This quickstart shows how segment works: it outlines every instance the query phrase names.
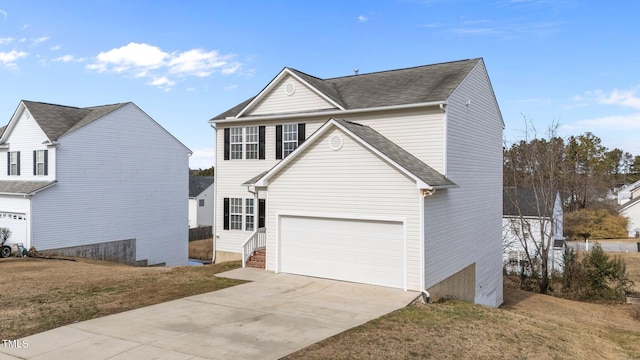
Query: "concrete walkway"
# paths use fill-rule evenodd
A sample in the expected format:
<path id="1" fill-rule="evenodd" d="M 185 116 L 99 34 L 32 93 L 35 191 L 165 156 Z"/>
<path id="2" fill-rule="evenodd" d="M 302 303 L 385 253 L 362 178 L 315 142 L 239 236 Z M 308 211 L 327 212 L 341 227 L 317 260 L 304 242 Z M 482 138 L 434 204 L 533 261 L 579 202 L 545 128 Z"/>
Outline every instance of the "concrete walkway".
<path id="1" fill-rule="evenodd" d="M 255 269 L 237 269 L 218 275 L 226 277 L 251 280 L 252 282 L 212 292 L 74 324 L 41 333 L 7 344 L 0 344 L 0 359 L 194 359 L 277 359 L 321 340 L 405 306 L 417 297 L 418 293 L 394 289 L 285 274 L 277 274 Z"/>

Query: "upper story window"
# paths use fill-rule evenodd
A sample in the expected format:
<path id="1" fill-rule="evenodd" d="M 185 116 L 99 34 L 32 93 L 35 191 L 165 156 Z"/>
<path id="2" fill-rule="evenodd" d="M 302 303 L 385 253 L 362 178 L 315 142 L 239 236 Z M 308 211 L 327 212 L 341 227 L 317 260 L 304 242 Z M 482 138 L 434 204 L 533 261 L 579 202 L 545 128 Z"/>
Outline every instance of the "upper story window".
<path id="1" fill-rule="evenodd" d="M 248 126 L 246 127 L 233 127 L 224 129 L 224 160 L 257 159 L 265 159 L 265 126 Z"/>
<path id="2" fill-rule="evenodd" d="M 245 136 L 246 152 L 245 159 L 258 159 L 259 148 L 259 130 L 258 126 L 249 126 L 245 128 Z"/>
<path id="3" fill-rule="evenodd" d="M 230 135 L 231 159 L 242 159 L 243 151 L 242 133 L 243 127 L 234 127 L 230 129 Z"/>
<path id="4" fill-rule="evenodd" d="M 297 148 L 305 139 L 305 124 L 301 123 L 287 123 L 289 124 L 277 125 L 276 128 L 276 159 L 281 159 L 287 156 Z"/>
<path id="5" fill-rule="evenodd" d="M 10 175 L 20 175 L 20 153 L 19 151 L 16 151 L 12 152 L 8 152 L 7 155 L 7 174 Z"/>
<path id="6" fill-rule="evenodd" d="M 43 176 L 48 174 L 48 150 L 35 150 L 33 153 L 33 174 Z"/>

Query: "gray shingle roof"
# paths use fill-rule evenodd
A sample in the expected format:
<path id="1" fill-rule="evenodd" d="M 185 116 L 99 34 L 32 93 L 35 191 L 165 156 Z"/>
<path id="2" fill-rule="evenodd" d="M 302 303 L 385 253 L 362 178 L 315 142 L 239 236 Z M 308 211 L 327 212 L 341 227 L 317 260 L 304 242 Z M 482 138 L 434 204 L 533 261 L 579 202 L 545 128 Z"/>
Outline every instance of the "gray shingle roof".
<path id="1" fill-rule="evenodd" d="M 324 79 L 317 78 L 294 69 L 289 69 L 309 84 L 346 109 L 358 109 L 440 101 L 446 100 L 468 74 L 482 60 L 481 58 L 465 60 L 386 71 L 341 77 Z M 218 120 L 234 116 L 253 100 L 252 98 L 216 116 L 211 120 Z"/>
<path id="2" fill-rule="evenodd" d="M 0 193 L 15 194 L 30 194 L 35 192 L 55 183 L 55 181 L 0 181 Z"/>
<path id="3" fill-rule="evenodd" d="M 433 187 L 449 187 L 456 186 L 456 184 L 416 157 L 370 127 L 356 123 L 340 119 L 333 119 L 356 136 L 361 139 L 400 166 L 408 171 L 427 184 Z"/>
<path id="4" fill-rule="evenodd" d="M 196 197 L 212 184 L 213 184 L 214 180 L 214 176 L 189 176 L 189 197 Z"/>
<path id="5" fill-rule="evenodd" d="M 511 187 L 503 189 L 503 215 L 512 216 L 531 216 L 536 217 L 540 216 L 549 217 L 553 216 L 553 210 L 555 198 L 547 199 L 546 204 L 545 203 L 545 196 L 538 196 L 536 199 L 536 193 L 530 189 L 518 189 Z"/>
<path id="6" fill-rule="evenodd" d="M 22 100 L 29 112 L 51 141 L 57 140 L 62 136 L 79 128 L 111 112 L 130 103 L 122 103 L 110 105 L 82 108 Z"/>

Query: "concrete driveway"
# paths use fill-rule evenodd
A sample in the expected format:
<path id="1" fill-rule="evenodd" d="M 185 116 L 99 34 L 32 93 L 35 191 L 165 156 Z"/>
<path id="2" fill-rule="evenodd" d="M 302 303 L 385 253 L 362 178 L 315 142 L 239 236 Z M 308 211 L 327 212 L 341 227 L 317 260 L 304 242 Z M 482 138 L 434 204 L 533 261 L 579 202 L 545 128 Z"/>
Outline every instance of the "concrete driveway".
<path id="1" fill-rule="evenodd" d="M 70 325 L 37 334 L 17 341 L 0 344 L 0 359 L 239 359 L 277 359 L 309 345 L 405 306 L 420 294 L 413 292 L 406 292 L 396 289 L 284 274 L 277 274 L 255 269 L 237 269 L 218 276 L 251 280 L 252 282 L 221 290 Z"/>

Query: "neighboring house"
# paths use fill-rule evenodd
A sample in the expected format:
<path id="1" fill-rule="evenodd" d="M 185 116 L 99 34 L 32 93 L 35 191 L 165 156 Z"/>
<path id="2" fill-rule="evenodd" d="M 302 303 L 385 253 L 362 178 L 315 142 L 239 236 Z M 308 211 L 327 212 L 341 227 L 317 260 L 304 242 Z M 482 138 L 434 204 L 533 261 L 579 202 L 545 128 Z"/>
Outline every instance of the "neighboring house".
<path id="1" fill-rule="evenodd" d="M 214 188 L 213 184 L 214 180 L 214 176 L 189 176 L 189 228 L 193 228 L 213 225 L 214 203 Z"/>
<path id="2" fill-rule="evenodd" d="M 621 187 L 618 191 L 618 211 L 620 215 L 626 217 L 628 220 L 627 229 L 629 237 L 640 237 L 640 181 L 635 182 L 635 183 Z"/>
<path id="3" fill-rule="evenodd" d="M 0 137 L 0 158 L 7 159 L 0 166 L 0 227 L 9 227 L 12 232 L 11 242 L 24 244 L 26 248 L 34 247 L 38 250 L 142 265 L 147 264 L 186 265 L 188 254 L 188 209 L 185 200 L 188 195 L 188 149 L 132 102 L 81 108 L 26 101 L 21 101 Z"/>
<path id="4" fill-rule="evenodd" d="M 216 127 L 216 253 L 217 259 L 247 257 L 257 248 L 266 247 L 266 270 L 385 286 L 414 291 L 427 291 L 433 300 L 449 297 L 495 306 L 502 304 L 501 227 L 502 164 L 502 118 L 482 58 L 327 79 L 321 79 L 286 67 L 257 95 L 210 120 Z"/>
<path id="5" fill-rule="evenodd" d="M 503 195 L 503 262 L 507 271 L 520 272 L 523 267 L 526 269 L 528 265 L 527 250 L 532 258 L 540 258 L 540 245 L 542 241 L 549 242 L 548 263 L 548 271 L 563 272 L 565 243 L 563 233 L 563 210 L 559 193 L 552 199 L 547 200 L 543 195 L 536 196 L 536 192 L 530 189 L 505 188 Z"/>

